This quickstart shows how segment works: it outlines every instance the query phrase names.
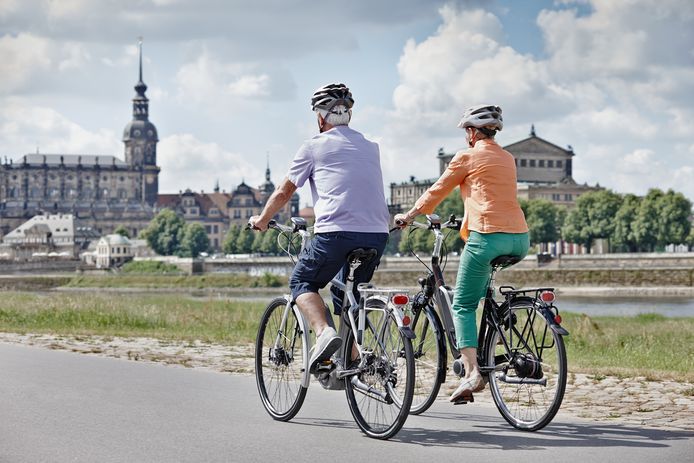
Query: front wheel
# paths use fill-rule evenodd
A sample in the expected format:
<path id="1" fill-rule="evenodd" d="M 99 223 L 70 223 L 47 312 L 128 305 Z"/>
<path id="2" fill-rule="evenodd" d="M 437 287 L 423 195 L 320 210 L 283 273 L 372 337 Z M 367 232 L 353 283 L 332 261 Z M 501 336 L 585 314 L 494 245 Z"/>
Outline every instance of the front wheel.
<path id="1" fill-rule="evenodd" d="M 493 367 L 493 371 L 489 373 L 489 384 L 493 399 L 498 409 L 507 422 L 520 430 L 535 431 L 541 429 L 551 422 L 558 411 L 564 397 L 567 375 L 567 360 L 563 337 L 552 330 L 544 316 L 534 307 L 533 298 L 520 298 L 510 303 L 510 307 L 502 316 L 503 337 L 509 345 L 510 351 L 505 348 L 501 333 L 495 330 L 489 331 L 484 350 L 488 367 Z"/>
<path id="2" fill-rule="evenodd" d="M 263 406 L 274 420 L 288 421 L 297 414 L 303 403 L 308 389 L 302 383 L 308 360 L 308 335 L 296 313 L 285 298 L 277 298 L 268 305 L 261 319 L 256 341 L 255 358 L 256 382 Z"/>
<path id="3" fill-rule="evenodd" d="M 377 310 L 368 312 L 362 345 L 364 353 L 357 359 L 352 361 L 352 367 L 359 365 L 361 373 L 345 378 L 346 393 L 351 413 L 360 429 L 369 437 L 380 439 L 387 439 L 395 435 L 403 426 L 409 414 L 414 387 L 414 362 L 411 342 L 399 329 L 393 316 L 384 311 Z M 349 356 L 355 343 L 354 333 L 350 329 L 344 351 Z"/>
<path id="4" fill-rule="evenodd" d="M 413 342 L 413 348 L 415 367 L 415 384 L 413 398 L 410 413 L 415 415 L 423 413 L 432 405 L 438 394 L 442 383 L 445 379 L 447 356 L 445 337 L 441 322 L 438 316 L 430 304 L 415 312 L 412 324 L 412 328 L 416 336 Z"/>

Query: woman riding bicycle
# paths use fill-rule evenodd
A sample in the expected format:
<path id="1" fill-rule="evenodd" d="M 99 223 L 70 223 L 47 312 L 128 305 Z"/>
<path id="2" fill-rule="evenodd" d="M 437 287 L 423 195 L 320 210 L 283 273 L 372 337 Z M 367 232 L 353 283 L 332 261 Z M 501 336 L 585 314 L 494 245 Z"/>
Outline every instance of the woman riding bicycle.
<path id="1" fill-rule="evenodd" d="M 395 224 L 402 228 L 420 214 L 431 214 L 436 206 L 458 185 L 464 200 L 465 213 L 460 233 L 466 244 L 461 257 L 452 310 L 456 331 L 457 345 L 460 350 L 466 374 L 450 398 L 451 403 L 484 389 L 485 383 L 477 363 L 477 346 L 476 308 L 484 294 L 491 272 L 491 261 L 500 255 L 515 255 L 523 257 L 527 254 L 529 246 L 528 227 L 517 199 L 517 177 L 514 157 L 494 141 L 495 133 L 503 128 L 501 107 L 489 105 L 477 105 L 466 110 L 458 126 L 465 130 L 469 149 L 458 152 L 453 158 L 444 173 L 416 202 L 413 208 L 405 214 L 395 215 Z"/>

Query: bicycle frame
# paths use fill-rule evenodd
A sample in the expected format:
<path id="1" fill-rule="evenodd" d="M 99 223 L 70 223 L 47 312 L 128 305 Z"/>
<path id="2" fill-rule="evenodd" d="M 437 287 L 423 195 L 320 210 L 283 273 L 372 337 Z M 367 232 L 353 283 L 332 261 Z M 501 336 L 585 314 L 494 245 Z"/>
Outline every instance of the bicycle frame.
<path id="1" fill-rule="evenodd" d="M 358 303 L 353 291 L 354 277 L 355 270 L 363 263 L 359 260 L 349 262 L 349 270 L 346 283 L 341 281 L 335 276 L 330 282 L 343 292 L 348 304 L 342 304 L 347 316 L 340 317 L 339 335 L 342 339 L 346 339 L 346 330 L 352 330 L 360 356 L 364 358 L 365 351 L 362 345 L 364 331 L 366 327 L 366 315 L 367 309 L 364 296 L 361 297 L 361 303 Z M 293 310 L 300 326 L 295 327 L 294 336 L 298 336 L 301 332 L 307 332 L 310 328 L 306 320 L 290 294 L 284 294 L 287 301 L 282 317 L 282 328 L 286 325 L 289 315 L 289 311 Z M 402 308 L 387 302 L 384 309 L 376 308 L 368 308 L 368 311 L 383 311 L 384 315 L 393 314 L 399 329 L 404 330 L 406 335 L 413 332 L 403 324 L 404 312 Z M 311 235 L 310 229 L 304 225 L 286 226 L 275 223 L 270 225 L 284 233 L 299 233 L 301 238 L 301 251 L 305 248 Z M 336 354 L 337 368 L 341 370 L 336 375 L 338 380 L 355 373 L 350 370 L 344 370 L 345 361 L 343 348 Z M 313 371 L 304 369 L 300 385 L 307 387 L 310 383 L 310 377 Z M 374 289 L 370 285 L 359 285 L 358 289 L 360 293 Z M 278 347 L 284 332 L 280 330 L 275 340 L 274 349 Z M 377 291 L 403 294 L 403 290 L 387 290 L 383 289 Z M 308 345 L 304 345 L 304 356 L 308 359 Z M 355 317 L 354 308 L 358 309 L 359 316 L 355 321 Z M 379 336 L 378 342 L 382 344 L 382 332 Z M 376 333 L 376 327 L 372 327 Z M 332 370 L 332 366 L 327 370 Z"/>

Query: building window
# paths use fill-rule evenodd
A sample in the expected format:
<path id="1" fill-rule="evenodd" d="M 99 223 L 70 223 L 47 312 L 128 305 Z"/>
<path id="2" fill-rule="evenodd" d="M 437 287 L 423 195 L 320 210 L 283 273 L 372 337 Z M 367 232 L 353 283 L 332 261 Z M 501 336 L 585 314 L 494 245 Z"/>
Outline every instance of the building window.
<path id="1" fill-rule="evenodd" d="M 552 160 L 548 160 L 547 163 L 547 167 L 549 168 L 553 168 L 554 166 L 554 161 Z"/>
<path id="2" fill-rule="evenodd" d="M 234 212 L 234 218 L 237 219 L 241 217 L 241 213 L 239 209 L 235 209 Z"/>
<path id="3" fill-rule="evenodd" d="M 534 159 L 530 159 L 529 162 L 529 167 L 535 167 L 536 165 L 536 161 Z"/>
<path id="4" fill-rule="evenodd" d="M 562 168 L 563 166 L 563 161 L 561 160 L 557 160 L 556 163 L 556 167 L 558 168 Z"/>
<path id="5" fill-rule="evenodd" d="M 246 198 L 245 201 L 245 205 L 249 206 L 252 205 L 252 199 L 250 198 Z"/>
<path id="6" fill-rule="evenodd" d="M 213 233 L 216 234 L 218 233 L 218 225 L 214 224 L 216 225 L 213 225 L 212 230 L 213 228 Z"/>
<path id="7" fill-rule="evenodd" d="M 249 218 L 253 216 L 253 210 L 251 209 L 247 209 L 246 212 L 246 218 Z"/>
<path id="8" fill-rule="evenodd" d="M 554 193 L 556 194 L 552 194 L 552 200 L 556 201 L 560 201 L 561 200 L 561 196 L 562 195 Z"/>
<path id="9" fill-rule="evenodd" d="M 572 201 L 573 197 L 572 199 L 572 194 L 565 194 L 564 197 L 565 201 Z"/>
<path id="10" fill-rule="evenodd" d="M 205 230 L 207 234 L 210 234 L 211 232 L 211 226 L 209 225 L 205 225 Z"/>
<path id="11" fill-rule="evenodd" d="M 527 160 L 525 159 L 521 159 L 520 162 L 520 166 L 522 167 L 526 167 L 527 165 Z"/>
<path id="12" fill-rule="evenodd" d="M 545 166 L 545 161 L 543 160 L 539 160 L 538 162 L 538 166 L 542 168 L 546 167 Z"/>

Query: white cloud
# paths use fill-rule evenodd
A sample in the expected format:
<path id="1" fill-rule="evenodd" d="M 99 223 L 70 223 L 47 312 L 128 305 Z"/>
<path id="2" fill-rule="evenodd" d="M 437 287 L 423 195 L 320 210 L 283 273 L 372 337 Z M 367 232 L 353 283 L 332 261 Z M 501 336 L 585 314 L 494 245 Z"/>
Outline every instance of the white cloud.
<path id="1" fill-rule="evenodd" d="M 0 101 L 0 153 L 9 157 L 15 158 L 38 149 L 45 153 L 86 154 L 108 154 L 123 157 L 123 146 L 115 132 L 109 129 L 101 129 L 95 132 L 90 131 L 82 127 L 51 108 L 34 105 L 22 99 L 16 98 L 8 98 Z"/>
<path id="2" fill-rule="evenodd" d="M 202 141 L 190 134 L 175 134 L 164 138 L 159 142 L 157 150 L 157 161 L 161 169 L 159 184 L 160 193 L 173 193 L 190 188 L 195 191 L 211 192 L 217 180 L 221 181 L 219 187 L 228 191 L 234 188 L 243 180 L 251 186 L 257 186 L 263 180 L 263 172 L 238 153 L 230 152 L 216 143 Z"/>
<path id="3" fill-rule="evenodd" d="M 418 43 L 411 39 L 404 47 L 398 67 L 401 82 L 393 92 L 394 108 L 380 134 L 385 170 L 392 180 L 400 181 L 413 174 L 421 178 L 438 174 L 434 153 L 442 144 L 448 152 L 462 148 L 465 139 L 454 126 L 464 108 L 477 103 L 494 103 L 503 106 L 506 127 L 499 137 L 501 143 L 511 143 L 527 135 L 530 124 L 535 123 L 540 136 L 559 145 L 572 144 L 575 150 L 574 177 L 580 182 L 598 183 L 625 192 L 645 193 L 650 186 L 672 187 L 694 199 L 694 185 L 690 182 L 674 182 L 692 172 L 691 151 L 675 149 L 678 144 L 690 145 L 694 135 L 694 3 L 684 0 L 663 3 L 652 0 L 591 0 L 592 10 L 580 16 L 576 10 L 563 8 L 541 11 L 537 21 L 545 39 L 546 57 L 522 54 L 506 44 L 501 23 L 493 14 L 482 10 L 460 10 L 447 6 L 440 10 L 442 24 L 435 33 Z"/>
<path id="4" fill-rule="evenodd" d="M 246 104 L 253 104 L 262 99 L 285 100 L 291 98 L 294 94 L 294 81 L 288 73 L 280 69 L 261 70 L 259 64 L 251 63 L 227 63 L 220 60 L 204 49 L 194 61 L 186 63 L 178 71 L 175 78 L 179 101 L 227 108 L 231 105 Z"/>
<path id="5" fill-rule="evenodd" d="M 49 69 L 52 62 L 49 51 L 51 46 L 48 40 L 28 34 L 21 34 L 17 36 L 7 35 L 0 37 L 0 73 L 3 77 L 3 83 L 0 92 L 9 93 L 22 87 L 25 83 L 35 73 Z"/>

